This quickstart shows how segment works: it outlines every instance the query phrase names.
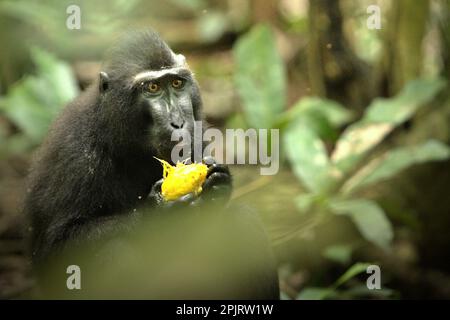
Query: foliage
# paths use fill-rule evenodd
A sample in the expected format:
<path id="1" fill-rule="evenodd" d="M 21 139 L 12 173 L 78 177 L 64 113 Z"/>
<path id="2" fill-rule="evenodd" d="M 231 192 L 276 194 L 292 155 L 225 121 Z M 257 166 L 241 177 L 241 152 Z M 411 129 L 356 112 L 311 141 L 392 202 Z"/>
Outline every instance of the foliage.
<path id="1" fill-rule="evenodd" d="M 329 158 L 325 142 L 338 138 L 336 129 L 352 120 L 352 114 L 336 102 L 314 97 L 307 97 L 302 99 L 287 111 L 283 112 L 285 102 L 278 97 L 284 97 L 285 87 L 284 72 L 280 57 L 275 49 L 275 44 L 268 27 L 258 26 L 241 39 L 235 49 L 237 63 L 236 84 L 242 99 L 247 122 L 251 126 L 284 129 L 284 147 L 294 173 L 311 194 L 299 196 L 296 202 L 301 210 L 307 210 L 315 201 L 320 200 L 319 211 L 347 215 L 353 221 L 364 238 L 386 249 L 393 237 L 391 225 L 379 205 L 371 200 L 351 197 L 355 192 L 362 188 L 388 178 L 409 166 L 426 161 L 443 160 L 449 157 L 449 147 L 437 141 L 428 141 L 421 145 L 396 148 L 388 151 L 364 165 L 370 152 L 378 146 L 389 133 L 416 113 L 419 108 L 429 102 L 444 86 L 443 79 L 418 79 L 409 83 L 398 95 L 390 99 L 377 99 L 372 102 L 361 119 L 347 127 L 337 141 L 334 151 Z M 255 51 L 261 52 L 257 59 L 250 59 Z M 263 74 L 274 76 L 263 78 Z"/>
<path id="2" fill-rule="evenodd" d="M 246 125 L 255 128 L 275 128 L 284 129 L 290 124 L 295 121 L 307 123 L 315 128 L 322 138 L 332 139 L 337 137 L 337 127 L 343 125 L 353 118 L 353 114 L 338 103 L 330 100 L 313 97 L 308 97 L 299 101 L 286 111 L 286 73 L 285 66 L 280 55 L 276 49 L 275 39 L 273 33 L 269 27 L 264 25 L 257 25 L 247 34 L 239 38 L 233 50 L 236 63 L 236 67 L 234 79 L 235 85 L 242 102 Z"/>
<path id="3" fill-rule="evenodd" d="M 129 15 L 138 8 L 141 0 L 116 0 L 110 1 L 109 6 L 104 6 L 100 1 L 66 1 L 48 0 L 36 2 L 31 2 L 27 0 L 23 0 L 13 1 L 8 0 L 0 2 L 0 13 L 11 16 L 33 27 L 38 31 L 44 25 L 49 30 L 55 40 L 54 45 L 68 45 L 72 46 L 68 40 L 69 30 L 60 26 L 65 26 L 67 15 L 60 13 L 66 13 L 66 10 L 69 5 L 77 5 L 82 8 L 83 26 L 89 32 L 96 34 L 109 34 L 119 31 L 125 27 L 124 21 L 120 18 L 128 14 Z"/>
<path id="4" fill-rule="evenodd" d="M 226 30 L 228 26 L 228 21 L 226 15 L 220 12 L 209 12 L 209 14 L 199 17 L 198 24 L 198 30 L 200 35 L 205 42 L 211 42 L 216 41 L 223 35 Z"/>
<path id="5" fill-rule="evenodd" d="M 243 111 L 250 126 L 257 128 L 271 128 L 273 124 L 274 116 L 282 112 L 285 107 L 286 89 L 286 73 L 283 62 L 274 45 L 274 38 L 272 32 L 267 26 L 259 25 L 251 30 L 249 33 L 241 37 L 234 48 L 234 54 L 237 66 L 235 74 L 235 79 L 236 87 L 243 101 L 245 107 Z"/>
<path id="6" fill-rule="evenodd" d="M 371 296 L 380 298 L 393 297 L 395 293 L 393 290 L 387 289 L 382 289 L 372 290 L 368 289 L 366 283 L 355 284 L 350 288 L 346 289 L 342 289 L 342 286 L 351 280 L 355 282 L 357 276 L 366 272 L 370 264 L 371 263 L 362 263 L 360 262 L 353 265 L 334 282 L 331 286 L 323 288 L 324 287 L 306 287 L 299 293 L 296 299 L 303 300 L 311 300 L 336 299 L 345 299 Z"/>
<path id="7" fill-rule="evenodd" d="M 321 199 L 319 206 L 321 212 L 325 211 L 336 214 L 345 214 L 353 221 L 363 237 L 367 240 L 383 248 L 388 248 L 393 236 L 392 228 L 381 207 L 374 201 L 357 197 L 355 193 L 363 188 L 390 177 L 409 166 L 427 161 L 447 159 L 450 155 L 450 149 L 443 143 L 431 140 L 420 145 L 397 148 L 393 148 L 367 162 L 369 155 L 396 126 L 407 120 L 422 106 L 431 100 L 443 86 L 443 81 L 439 79 L 427 80 L 418 79 L 410 83 L 395 97 L 391 99 L 377 99 L 367 109 L 362 119 L 347 127 L 338 140 L 335 148 L 329 158 L 323 141 L 314 127 L 309 125 L 293 123 L 285 133 L 284 138 L 287 155 L 293 167 L 294 172 L 301 182 L 311 193 L 308 198 L 312 200 L 309 207 L 304 205 L 304 199 L 309 195 L 302 195 L 297 202 L 303 203 L 299 208 L 308 211 L 315 199 Z"/>
<path id="8" fill-rule="evenodd" d="M 366 271 L 368 266 L 371 265 L 368 263 L 357 263 L 352 266 L 340 277 L 336 280 L 334 284 L 327 288 L 311 287 L 303 289 L 297 297 L 297 299 L 302 300 L 322 300 L 328 298 L 337 294 L 337 289 L 342 285 L 359 274 Z"/>
<path id="9" fill-rule="evenodd" d="M 52 120 L 64 105 L 78 94 L 78 88 L 73 74 L 69 65 L 59 60 L 51 54 L 38 48 L 31 49 L 31 56 L 36 67 L 36 74 L 27 76 L 11 87 L 7 95 L 0 98 L 0 112 L 6 116 L 14 125 L 18 127 L 19 132 L 6 140 L 2 145 L 2 152 L 23 151 L 31 147 L 40 143 L 45 135 Z"/>
<path id="10" fill-rule="evenodd" d="M 305 97 L 287 110 L 283 99 L 285 91 L 285 71 L 282 66 L 280 57 L 275 48 L 276 44 L 267 27 L 258 26 L 241 38 L 234 50 L 237 66 L 235 82 L 242 101 L 246 121 L 248 125 L 260 128 L 278 128 L 283 130 L 283 149 L 292 167 L 293 173 L 309 192 L 298 195 L 294 203 L 302 213 L 307 212 L 320 221 L 333 215 L 345 215 L 352 221 L 364 239 L 383 249 L 388 250 L 394 235 L 392 226 L 384 211 L 376 201 L 362 197 L 360 191 L 379 182 L 390 178 L 410 166 L 429 161 L 444 160 L 450 158 L 450 148 L 443 143 L 435 140 L 424 141 L 420 144 L 398 147 L 385 145 L 382 153 L 379 146 L 396 128 L 416 114 L 419 109 L 429 103 L 445 87 L 445 81 L 439 78 L 417 79 L 408 83 L 399 94 L 391 98 L 377 98 L 367 108 L 362 118 L 348 125 L 353 119 L 353 114 L 337 102 L 315 97 Z M 333 296 L 336 289 L 343 281 L 339 280 L 333 286 L 325 288 L 308 288 L 301 292 L 299 299 L 321 299 Z M 323 253 L 325 256 L 342 264 L 349 263 L 352 246 L 342 246 Z M 362 263 L 347 271 L 352 275 L 362 271 Z M 254 52 L 263 52 L 253 60 Z M 346 124 L 346 129 L 339 135 L 339 130 Z M 335 145 L 330 155 L 330 143 Z"/>

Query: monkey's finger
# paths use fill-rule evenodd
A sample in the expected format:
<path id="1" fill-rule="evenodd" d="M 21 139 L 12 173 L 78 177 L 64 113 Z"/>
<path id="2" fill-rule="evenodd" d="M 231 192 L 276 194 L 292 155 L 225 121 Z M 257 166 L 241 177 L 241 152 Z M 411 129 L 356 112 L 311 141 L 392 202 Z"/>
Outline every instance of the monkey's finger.
<path id="1" fill-rule="evenodd" d="M 219 202 L 224 202 L 228 201 L 231 195 L 231 187 L 228 185 L 214 185 L 207 191 L 209 192 L 204 193 L 202 197 L 204 201 Z"/>
<path id="2" fill-rule="evenodd" d="M 230 180 L 231 179 L 231 175 L 229 169 L 227 165 L 216 164 L 212 164 L 208 169 L 207 176 L 208 179 L 213 173 L 221 173 L 230 176 Z"/>
<path id="3" fill-rule="evenodd" d="M 208 167 L 217 163 L 215 159 L 211 156 L 205 156 L 202 160 L 203 163 L 208 166 Z"/>
<path id="4" fill-rule="evenodd" d="M 204 201 L 202 197 L 200 197 L 202 196 L 198 197 L 191 202 L 190 205 L 190 206 L 195 207 L 201 206 L 201 205 Z"/>
<path id="5" fill-rule="evenodd" d="M 219 185 L 228 185 L 231 187 L 232 180 L 231 179 L 231 175 L 227 173 L 221 172 L 212 172 L 206 180 L 202 187 L 202 188 L 204 192 L 209 190 L 212 186 Z"/>
<path id="6" fill-rule="evenodd" d="M 181 197 L 177 200 L 176 201 L 176 202 L 183 203 L 190 203 L 197 197 L 194 193 L 191 193 L 187 194 Z"/>
<path id="7" fill-rule="evenodd" d="M 163 205 L 167 208 L 178 208 L 185 207 L 192 203 L 197 197 L 194 193 L 190 193 L 183 196 L 176 200 L 170 201 L 166 201 Z"/>
<path id="8" fill-rule="evenodd" d="M 152 187 L 151 192 L 156 192 L 154 193 L 159 192 L 160 194 L 161 190 L 161 187 L 164 180 L 165 179 L 161 179 L 156 182 L 155 183 Z"/>

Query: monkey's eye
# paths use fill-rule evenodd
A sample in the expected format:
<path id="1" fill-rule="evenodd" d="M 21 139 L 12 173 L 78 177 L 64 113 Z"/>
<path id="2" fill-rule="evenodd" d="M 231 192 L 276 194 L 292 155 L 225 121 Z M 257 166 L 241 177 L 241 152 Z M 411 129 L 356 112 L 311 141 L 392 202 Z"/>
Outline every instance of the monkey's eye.
<path id="1" fill-rule="evenodd" d="M 154 82 L 149 82 L 147 86 L 147 90 L 151 93 L 156 93 L 160 90 L 160 86 L 156 83 Z"/>
<path id="2" fill-rule="evenodd" d="M 177 89 L 182 87 L 184 83 L 185 82 L 181 79 L 175 79 L 172 81 L 172 85 L 174 88 L 178 88 Z"/>

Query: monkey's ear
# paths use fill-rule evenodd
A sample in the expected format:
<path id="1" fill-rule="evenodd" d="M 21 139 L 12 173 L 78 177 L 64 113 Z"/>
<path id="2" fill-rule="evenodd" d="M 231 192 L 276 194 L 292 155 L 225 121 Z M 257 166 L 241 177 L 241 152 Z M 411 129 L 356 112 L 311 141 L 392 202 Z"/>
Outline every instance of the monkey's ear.
<path id="1" fill-rule="evenodd" d="M 100 93 L 102 93 L 108 89 L 109 85 L 109 77 L 107 73 L 103 71 L 102 70 L 99 74 L 99 89 Z"/>

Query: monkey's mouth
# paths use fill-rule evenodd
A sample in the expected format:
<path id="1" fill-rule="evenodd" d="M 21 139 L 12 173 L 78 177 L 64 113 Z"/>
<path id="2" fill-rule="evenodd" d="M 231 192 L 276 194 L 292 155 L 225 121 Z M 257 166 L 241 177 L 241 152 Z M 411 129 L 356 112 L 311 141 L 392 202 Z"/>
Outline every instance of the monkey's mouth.
<path id="1" fill-rule="evenodd" d="M 148 139 L 153 155 L 169 162 L 176 163 L 177 160 L 189 158 L 193 151 L 192 145 L 193 137 L 193 132 L 187 128 L 172 130 L 163 129 L 158 131 L 153 127 L 149 133 Z"/>

